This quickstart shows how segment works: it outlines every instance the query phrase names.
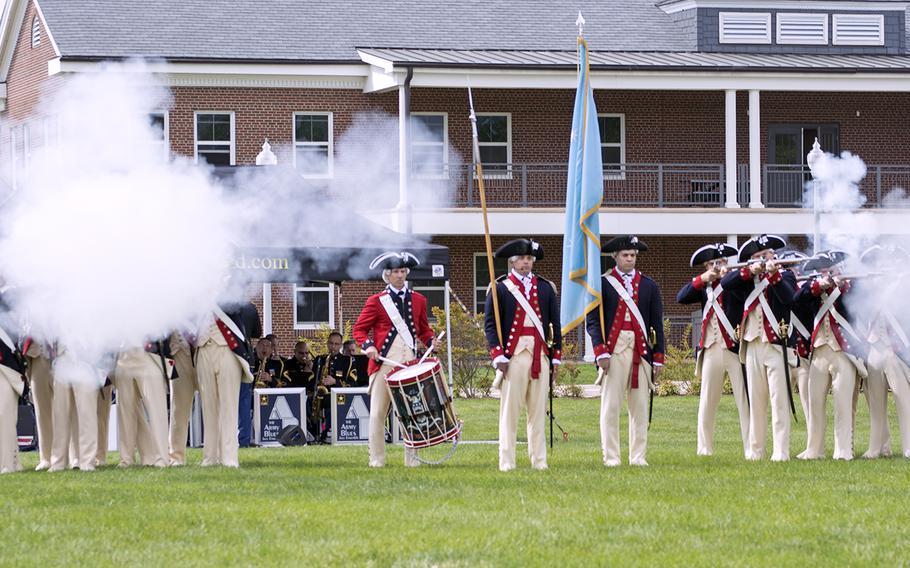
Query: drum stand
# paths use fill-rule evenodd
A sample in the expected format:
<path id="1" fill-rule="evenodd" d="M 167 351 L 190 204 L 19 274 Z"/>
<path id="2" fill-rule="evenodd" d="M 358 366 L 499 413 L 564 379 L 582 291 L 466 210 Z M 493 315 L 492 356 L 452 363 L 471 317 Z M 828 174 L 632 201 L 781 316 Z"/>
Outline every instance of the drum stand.
<path id="1" fill-rule="evenodd" d="M 449 459 L 455 452 L 460 441 L 463 430 L 463 421 L 459 421 L 459 431 L 456 437 L 452 441 L 452 447 L 443 457 L 438 460 L 428 460 L 424 459 L 419 456 L 419 450 L 415 450 L 415 457 L 419 463 L 430 465 L 440 465 Z"/>

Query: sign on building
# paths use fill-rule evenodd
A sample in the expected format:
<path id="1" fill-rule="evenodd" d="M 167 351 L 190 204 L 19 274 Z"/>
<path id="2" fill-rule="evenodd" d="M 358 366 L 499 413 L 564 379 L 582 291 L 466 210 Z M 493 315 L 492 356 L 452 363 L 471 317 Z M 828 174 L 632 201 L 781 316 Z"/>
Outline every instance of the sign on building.
<path id="1" fill-rule="evenodd" d="M 304 388 L 263 388 L 254 390 L 254 427 L 255 443 L 262 446 L 279 446 L 278 437 L 282 429 L 288 426 L 300 426 L 305 428 L 305 410 L 306 396 Z"/>

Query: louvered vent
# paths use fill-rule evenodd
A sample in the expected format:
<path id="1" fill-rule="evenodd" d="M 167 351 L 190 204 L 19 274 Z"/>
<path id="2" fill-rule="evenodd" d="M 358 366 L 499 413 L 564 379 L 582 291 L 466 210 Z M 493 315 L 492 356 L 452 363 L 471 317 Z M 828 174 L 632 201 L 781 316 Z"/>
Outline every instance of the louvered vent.
<path id="1" fill-rule="evenodd" d="M 36 15 L 33 19 L 32 28 L 31 47 L 36 48 L 40 46 L 41 35 L 40 32 L 40 20 Z"/>
<path id="2" fill-rule="evenodd" d="M 723 44 L 771 44 L 771 13 L 721 12 L 719 16 L 719 42 Z"/>
<path id="3" fill-rule="evenodd" d="M 835 14 L 833 18 L 833 44 L 838 45 L 884 45 L 884 16 L 879 14 Z"/>
<path id="4" fill-rule="evenodd" d="M 828 41 L 828 14 L 782 13 L 778 13 L 776 17 L 777 21 L 777 44 L 797 44 L 826 45 Z"/>

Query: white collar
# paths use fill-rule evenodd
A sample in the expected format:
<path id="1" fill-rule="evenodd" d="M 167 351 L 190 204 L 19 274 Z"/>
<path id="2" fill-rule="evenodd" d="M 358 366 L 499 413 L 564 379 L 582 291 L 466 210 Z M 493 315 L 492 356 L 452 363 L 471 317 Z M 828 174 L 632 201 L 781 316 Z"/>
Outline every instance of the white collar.
<path id="1" fill-rule="evenodd" d="M 401 289 L 397 289 L 389 283 L 387 287 L 390 293 L 397 295 L 402 292 L 406 293 L 408 289 L 408 284 L 406 280 L 404 284 Z"/>
<path id="2" fill-rule="evenodd" d="M 512 273 L 518 280 L 523 281 L 531 281 L 531 280 L 533 276 L 533 272 L 529 272 L 527 276 L 523 276 L 518 272 L 514 269 L 511 270 Z"/>
<path id="3" fill-rule="evenodd" d="M 629 272 L 628 273 L 624 273 L 617 268 L 617 272 L 619 273 L 621 277 L 626 278 L 624 277 L 634 278 L 636 271 L 634 268 Z"/>

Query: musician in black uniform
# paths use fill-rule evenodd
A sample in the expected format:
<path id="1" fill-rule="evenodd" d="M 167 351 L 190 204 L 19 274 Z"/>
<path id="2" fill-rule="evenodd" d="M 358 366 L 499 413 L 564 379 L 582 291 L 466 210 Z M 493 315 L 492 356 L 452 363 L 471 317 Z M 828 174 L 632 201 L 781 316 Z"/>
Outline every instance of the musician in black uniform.
<path id="1" fill-rule="evenodd" d="M 790 459 L 789 448 L 792 395 L 790 384 L 790 365 L 796 364 L 788 356 L 788 333 L 790 314 L 796 291 L 796 279 L 792 272 L 781 268 L 774 252 L 787 244 L 782 237 L 763 234 L 745 242 L 739 249 L 739 262 L 748 264 L 737 270 L 732 270 L 720 281 L 725 291 L 733 293 L 744 306 L 740 335 L 740 361 L 745 363 L 751 413 L 749 450 L 746 455 L 747 460 L 762 460 L 765 453 L 769 396 L 771 405 L 773 444 L 772 461 L 786 461 Z"/>
<path id="2" fill-rule="evenodd" d="M 313 361 L 310 355 L 308 342 L 301 340 L 295 344 L 293 356 L 284 361 L 284 376 L 288 387 L 299 388 L 308 388 L 310 385 L 314 376 Z M 307 390 L 307 406 L 309 407 L 313 393 Z"/>
<path id="3" fill-rule="evenodd" d="M 274 347 L 272 341 L 266 338 L 261 338 L 256 345 L 251 371 L 254 377 L 254 388 L 282 388 L 288 386 L 288 381 L 285 375 L 285 364 L 282 359 L 273 357 L 273 353 Z"/>
<path id="4" fill-rule="evenodd" d="M 310 430 L 320 443 L 326 442 L 331 424 L 330 403 L 329 394 L 334 387 L 357 387 L 359 376 L 353 357 L 340 354 L 343 344 L 343 337 L 338 331 L 332 331 L 329 336 L 326 344 L 328 352 L 315 358 L 313 365 L 314 373 L 308 388 L 308 392 L 313 392 L 313 403 L 310 411 L 308 423 Z"/>
<path id="5" fill-rule="evenodd" d="M 742 305 L 734 294 L 726 293 L 720 283 L 721 277 L 727 273 L 727 258 L 738 254 L 737 248 L 725 243 L 714 243 L 699 248 L 691 257 L 690 266 L 705 270 L 683 286 L 677 295 L 677 301 L 682 304 L 700 304 L 702 313 L 702 322 L 696 362 L 696 374 L 701 380 L 700 402 L 698 412 L 697 455 L 709 456 L 714 454 L 714 432 L 716 415 L 722 391 L 725 374 L 729 376 L 739 415 L 741 434 L 744 453 L 748 448 L 750 415 L 744 374 L 739 358 L 736 331 L 742 316 Z"/>

